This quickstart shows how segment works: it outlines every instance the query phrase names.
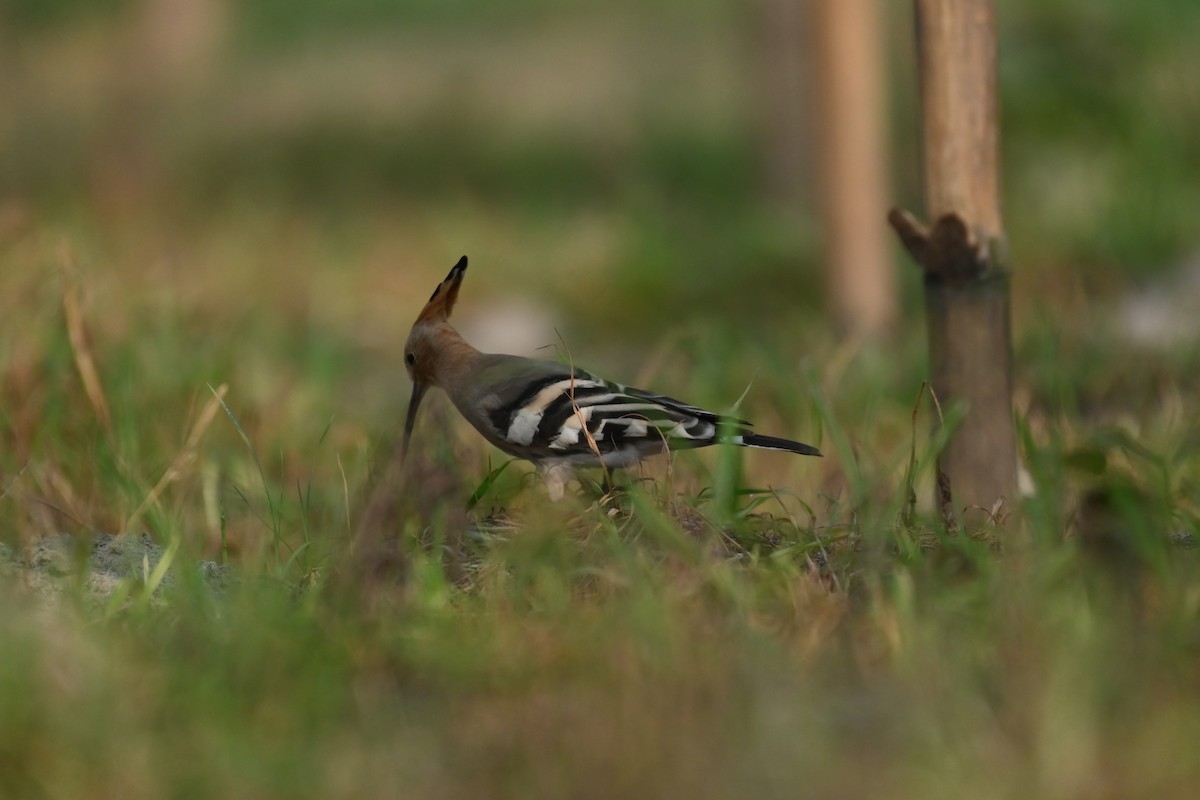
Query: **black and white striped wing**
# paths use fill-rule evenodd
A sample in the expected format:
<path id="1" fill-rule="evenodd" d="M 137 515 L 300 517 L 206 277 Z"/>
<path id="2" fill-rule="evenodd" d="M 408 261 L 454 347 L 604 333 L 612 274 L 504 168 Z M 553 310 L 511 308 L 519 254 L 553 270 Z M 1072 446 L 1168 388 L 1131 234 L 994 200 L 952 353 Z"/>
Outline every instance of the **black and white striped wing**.
<path id="1" fill-rule="evenodd" d="M 610 465 L 627 464 L 668 447 L 681 448 L 704 446 L 714 442 L 723 417 L 665 396 L 612 383 L 579 371 L 572 374 L 564 369 L 562 373 L 547 375 L 529 384 L 510 401 L 491 412 L 491 422 L 510 452 L 535 459 L 561 458 L 579 463 L 596 460 L 597 451 Z M 745 423 L 729 420 L 734 426 L 743 427 Z"/>

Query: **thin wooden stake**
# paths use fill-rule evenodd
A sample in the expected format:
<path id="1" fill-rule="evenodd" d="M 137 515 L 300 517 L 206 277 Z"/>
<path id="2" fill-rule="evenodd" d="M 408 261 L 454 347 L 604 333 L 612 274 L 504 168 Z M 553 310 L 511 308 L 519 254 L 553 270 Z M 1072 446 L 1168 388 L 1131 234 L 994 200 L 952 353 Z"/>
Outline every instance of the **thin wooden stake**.
<path id="1" fill-rule="evenodd" d="M 1000 199 L 996 78 L 996 26 L 993 0 L 915 0 L 922 106 L 924 171 L 927 215 L 934 221 L 928 228 L 907 212 L 894 209 L 888 218 L 909 253 L 924 270 L 932 384 L 943 403 L 964 402 L 968 411 L 938 460 L 938 507 L 949 502 L 967 526 L 994 522 L 996 516 L 987 513 L 1001 501 L 1011 504 L 1016 494 L 1017 449 L 1012 404 L 1012 359 L 1010 321 L 1010 295 Z"/>
<path id="2" fill-rule="evenodd" d="M 810 0 L 816 39 L 811 62 L 818 76 L 820 112 L 816 115 L 821 156 L 818 166 L 822 184 L 821 200 L 828 290 L 835 321 L 848 336 L 882 336 L 895 321 L 897 304 L 896 281 L 884 223 L 879 218 L 879 210 L 885 206 L 888 189 L 883 65 L 879 18 L 882 5 L 876 0 Z"/>

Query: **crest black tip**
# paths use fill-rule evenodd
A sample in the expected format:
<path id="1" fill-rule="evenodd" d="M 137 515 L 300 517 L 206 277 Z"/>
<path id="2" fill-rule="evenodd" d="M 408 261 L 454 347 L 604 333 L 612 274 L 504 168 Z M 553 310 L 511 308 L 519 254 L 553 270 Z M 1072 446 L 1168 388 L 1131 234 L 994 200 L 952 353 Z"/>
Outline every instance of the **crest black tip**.
<path id="1" fill-rule="evenodd" d="M 468 262 L 467 256 L 463 255 L 458 261 L 445 278 L 435 289 L 430 299 L 431 304 L 444 289 L 457 295 L 457 284 L 461 279 L 467 268 Z M 454 301 L 452 299 L 449 304 L 452 306 Z"/>

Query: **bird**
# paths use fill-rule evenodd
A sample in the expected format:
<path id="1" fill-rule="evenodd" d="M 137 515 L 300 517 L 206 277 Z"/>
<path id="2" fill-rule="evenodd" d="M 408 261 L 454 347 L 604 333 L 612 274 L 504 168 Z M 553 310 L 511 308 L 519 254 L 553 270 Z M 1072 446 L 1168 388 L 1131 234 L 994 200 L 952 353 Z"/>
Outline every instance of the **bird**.
<path id="1" fill-rule="evenodd" d="M 484 353 L 472 346 L 449 323 L 469 263 L 464 254 L 437 287 L 415 321 L 404 348 L 404 360 L 412 385 L 401 447 L 401 459 L 406 456 L 421 401 L 431 387 L 443 389 L 457 410 L 486 440 L 510 456 L 530 461 L 542 472 L 551 500 L 561 499 L 565 484 L 577 467 L 601 467 L 607 470 L 631 467 L 647 457 L 672 449 L 698 448 L 725 442 L 741 446 L 821 457 L 821 452 L 811 445 L 753 432 L 751 423 L 705 410 L 665 395 L 612 382 L 566 363 L 511 355 Z"/>

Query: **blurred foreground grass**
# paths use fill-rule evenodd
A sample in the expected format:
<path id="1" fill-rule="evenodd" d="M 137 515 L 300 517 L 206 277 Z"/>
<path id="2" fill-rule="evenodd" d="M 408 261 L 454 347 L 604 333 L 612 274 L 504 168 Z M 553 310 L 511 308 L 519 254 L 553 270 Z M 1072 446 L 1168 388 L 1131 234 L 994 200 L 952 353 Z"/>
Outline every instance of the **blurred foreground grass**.
<path id="1" fill-rule="evenodd" d="M 1200 355 L 1194 337 L 1146 345 L 1123 329 L 1121 292 L 1150 273 L 1170 274 L 1196 245 L 1188 43 L 1198 17 L 1189 3 L 1028 3 L 1005 15 L 1006 156 L 1017 287 L 1017 406 L 1029 492 L 1003 527 L 1007 554 L 997 557 L 993 530 L 945 534 L 927 506 L 932 458 L 915 271 L 906 271 L 906 319 L 885 345 L 839 344 L 821 311 L 813 228 L 763 199 L 752 113 L 740 91 L 746 19 L 730 3 L 630 5 L 612 17 L 529 2 L 513 23 L 472 17 L 481 3 L 419 4 L 398 23 L 380 3 L 352 4 L 373 35 L 335 27 L 314 8 L 276 29 L 270 2 L 256 5 L 214 74 L 162 88 L 138 60 L 106 62 L 128 32 L 92 17 L 60 29 L 49 5 L 21 3 L 23 47 L 0 51 L 6 102 L 0 206 L 0 539 L 18 556 L 40 536 L 68 531 L 83 544 L 49 596 L 19 568 L 0 568 L 0 795 L 7 797 L 475 797 L 584 796 L 1195 797 L 1200 791 L 1200 570 L 1192 543 L 1200 525 Z M 483 346 L 518 334 L 534 347 L 565 342 L 581 365 L 720 409 L 751 387 L 742 409 L 763 430 L 820 444 L 826 459 L 700 451 L 657 462 L 619 503 L 598 503 L 587 489 L 553 507 L 522 465 L 505 468 L 443 401 L 428 403 L 408 474 L 387 474 L 407 395 L 400 350 L 414 313 L 461 252 L 473 262 L 456 320 Z M 132 527 L 174 547 L 172 586 L 151 602 L 135 575 L 116 601 L 90 596 L 82 576 L 89 537 Z M 196 577 L 200 558 L 229 562 L 233 579 L 217 592 Z M 369 78 L 382 67 L 403 84 L 398 101 Z M 82 356 L 93 359 L 100 394 L 85 387 Z M 898 196 L 914 196 L 909 166 L 899 166 Z"/>
<path id="2" fill-rule="evenodd" d="M 149 603 L 135 584 L 125 604 L 97 603 L 68 588 L 55 599 L 23 590 L 19 574 L 5 578 L 0 671 L 2 786 L 10 797 L 259 797 L 788 796 L 1192 796 L 1200 782 L 1197 762 L 1200 592 L 1196 552 L 1172 543 L 1160 500 L 1128 484 L 1102 504 L 1098 540 L 1063 540 L 1061 522 L 1042 505 L 1031 505 L 1032 545 L 1019 565 L 973 537 L 938 537 L 917 520 L 877 519 L 866 525 L 846 508 L 794 525 L 772 502 L 717 525 L 712 504 L 665 489 L 634 493 L 616 516 L 584 501 L 554 508 L 532 499 L 509 518 L 488 517 L 464 529 L 459 494 L 430 503 L 431 525 L 409 516 L 381 548 L 340 535 L 333 500 L 277 497 L 291 545 L 283 559 L 242 557 L 233 584 L 215 593 L 195 577 L 190 555 L 177 558 L 175 586 Z M 418 493 L 437 491 L 438 466 L 425 461 Z M 301 527 L 312 549 L 295 554 Z"/>

